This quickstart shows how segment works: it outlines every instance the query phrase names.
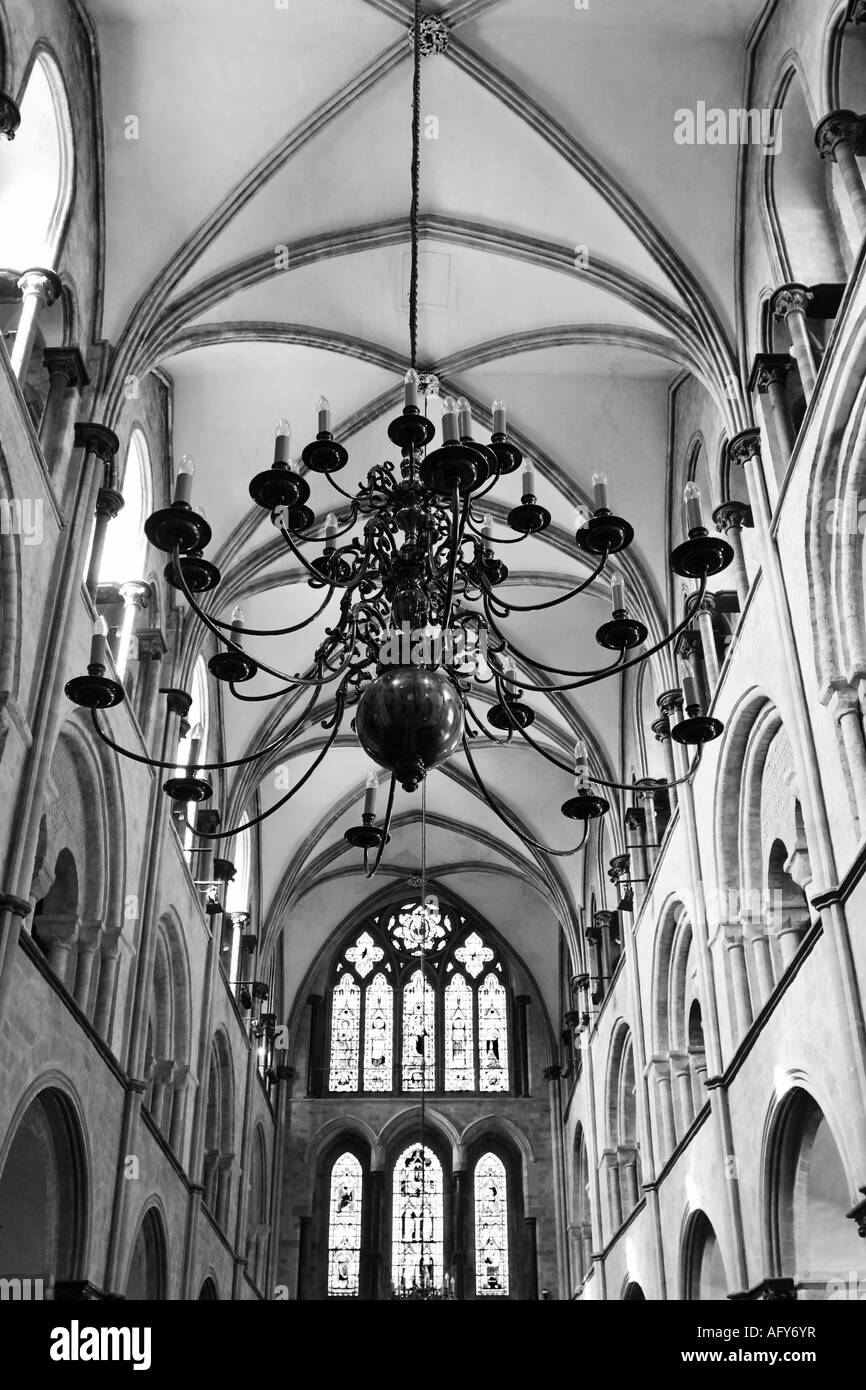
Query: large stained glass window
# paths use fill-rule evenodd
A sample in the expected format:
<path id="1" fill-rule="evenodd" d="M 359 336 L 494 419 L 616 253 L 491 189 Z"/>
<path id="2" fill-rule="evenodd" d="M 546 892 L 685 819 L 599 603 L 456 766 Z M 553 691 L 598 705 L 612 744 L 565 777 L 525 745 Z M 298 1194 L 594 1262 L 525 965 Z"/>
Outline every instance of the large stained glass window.
<path id="1" fill-rule="evenodd" d="M 329 1219 L 329 1253 L 328 1296 L 357 1296 L 359 1291 L 361 1240 L 362 1192 L 363 1177 L 361 1165 L 357 1157 L 350 1153 L 343 1153 L 334 1164 L 331 1176 Z"/>
<path id="2" fill-rule="evenodd" d="M 479 1038 L 480 1090 L 486 1092 L 499 1092 L 507 1090 L 509 1084 L 508 1061 L 507 1000 L 506 990 L 494 973 L 490 972 L 483 981 L 478 993 L 479 1019 Z"/>
<path id="3" fill-rule="evenodd" d="M 429 1148 L 416 1144 L 406 1149 L 395 1162 L 393 1185 L 392 1258 L 392 1282 L 398 1295 L 410 1295 L 412 1290 L 441 1286 L 443 1279 L 443 1177 L 441 1163 Z"/>
<path id="4" fill-rule="evenodd" d="M 435 996 L 433 988 L 418 968 L 411 976 L 403 991 L 403 1038 L 402 1079 L 404 1091 L 435 1090 Z"/>
<path id="5" fill-rule="evenodd" d="M 361 991 L 351 976 L 347 973 L 342 975 L 333 992 L 331 1030 L 331 1057 L 329 1086 L 331 1091 L 346 1092 L 357 1091 L 359 1082 L 359 1047 Z"/>
<path id="6" fill-rule="evenodd" d="M 453 976 L 444 992 L 445 1006 L 444 1011 L 445 1091 L 470 1091 L 475 1089 L 474 1004 L 472 991 L 464 976 L 459 974 Z"/>
<path id="7" fill-rule="evenodd" d="M 495 1154 L 487 1153 L 476 1163 L 474 1185 L 476 1292 L 479 1296 L 494 1295 L 507 1296 L 509 1290 L 508 1267 L 508 1219 L 506 1174 L 504 1164 Z"/>
<path id="8" fill-rule="evenodd" d="M 364 1080 L 364 1090 L 371 1092 L 384 1092 L 393 1090 L 393 991 L 385 975 L 379 971 L 366 987 L 365 1008 Z"/>
<path id="9" fill-rule="evenodd" d="M 509 1036 L 510 998 L 503 962 L 493 940 L 431 894 L 424 905 L 407 901 L 370 919 L 346 941 L 333 969 L 330 1014 L 331 1053 L 327 1071 L 331 1093 L 383 1094 L 405 1092 L 500 1093 L 509 1091 Z"/>

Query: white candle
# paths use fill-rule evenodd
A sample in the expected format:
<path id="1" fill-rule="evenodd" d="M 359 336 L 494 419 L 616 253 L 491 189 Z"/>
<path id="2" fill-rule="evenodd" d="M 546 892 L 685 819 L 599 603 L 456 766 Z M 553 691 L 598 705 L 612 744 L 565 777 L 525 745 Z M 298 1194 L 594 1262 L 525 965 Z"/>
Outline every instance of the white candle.
<path id="1" fill-rule="evenodd" d="M 690 669 L 683 663 L 682 672 L 682 685 L 684 700 L 684 704 L 686 708 L 698 706 L 700 702 L 698 695 L 696 680 Z"/>
<path id="2" fill-rule="evenodd" d="M 611 577 L 611 600 L 613 612 L 625 611 L 626 607 L 624 582 L 618 574 Z"/>
<path id="3" fill-rule="evenodd" d="M 470 407 L 467 400 L 461 397 L 457 402 L 458 416 L 458 428 L 460 439 L 467 439 L 471 437 L 472 429 L 472 419 Z"/>
<path id="4" fill-rule="evenodd" d="M 329 512 L 326 518 L 325 533 L 325 537 L 328 542 L 336 537 L 338 529 L 338 520 L 335 512 Z"/>
<path id="5" fill-rule="evenodd" d="M 404 378 L 404 408 L 418 408 L 418 398 L 419 376 L 417 372 L 414 368 L 410 368 L 407 372 Z"/>
<path id="6" fill-rule="evenodd" d="M 685 486 L 683 495 L 686 506 L 687 527 L 688 531 L 703 529 L 703 523 L 700 490 L 694 481 L 689 481 Z"/>
<path id="7" fill-rule="evenodd" d="M 242 637 L 244 625 L 244 612 L 238 604 L 233 610 L 231 616 L 231 622 L 236 631 L 233 632 L 232 637 L 235 643 L 238 647 L 242 647 Z"/>
<path id="8" fill-rule="evenodd" d="M 104 667 L 106 663 L 106 640 L 108 629 L 104 616 L 100 615 L 94 622 L 91 642 L 90 657 L 89 665 L 98 665 Z"/>
<path id="9" fill-rule="evenodd" d="M 523 496 L 535 496 L 535 476 L 534 465 L 529 461 L 524 468 L 522 475 L 522 492 Z"/>
<path id="10" fill-rule="evenodd" d="M 445 399 L 442 418 L 443 436 L 443 443 L 457 442 L 458 438 L 458 423 L 457 404 L 451 396 Z"/>
<path id="11" fill-rule="evenodd" d="M 503 679 L 505 690 L 508 695 L 513 695 L 517 692 L 516 681 L 516 667 L 513 659 L 509 658 L 506 664 Z"/>
<path id="12" fill-rule="evenodd" d="M 328 399 L 323 396 L 317 400 L 316 406 L 318 417 L 318 429 L 319 433 L 330 433 L 330 407 Z"/>
<path id="13" fill-rule="evenodd" d="M 603 472 L 599 471 L 593 474 L 594 507 L 596 512 L 608 509 L 607 475 Z"/>
<path id="14" fill-rule="evenodd" d="M 287 419 L 281 419 L 277 422 L 275 434 L 275 446 L 274 463 L 285 464 L 290 463 L 291 427 Z"/>
<path id="15" fill-rule="evenodd" d="M 492 542 L 493 538 L 493 519 L 491 514 L 485 514 L 483 519 L 482 532 L 483 537 L 487 542 Z"/>
<path id="16" fill-rule="evenodd" d="M 195 464 L 191 455 L 185 454 L 181 459 L 175 485 L 174 504 L 190 504 L 192 483 L 195 469 Z"/>
<path id="17" fill-rule="evenodd" d="M 201 724 L 197 723 L 192 729 L 190 735 L 190 747 L 187 769 L 189 777 L 194 775 L 199 762 L 200 752 L 203 735 L 203 729 Z"/>
<path id="18" fill-rule="evenodd" d="M 505 403 L 500 400 L 493 401 L 493 434 L 506 434 L 506 410 Z"/>
<path id="19" fill-rule="evenodd" d="M 376 774 L 371 771 L 366 780 L 365 787 L 365 792 L 364 815 L 375 815 L 375 805 L 378 782 Z"/>
<path id="20" fill-rule="evenodd" d="M 575 741 L 574 750 L 574 785 L 577 790 L 583 790 L 586 786 L 588 767 L 588 755 L 586 743 L 583 739 L 579 738 Z"/>

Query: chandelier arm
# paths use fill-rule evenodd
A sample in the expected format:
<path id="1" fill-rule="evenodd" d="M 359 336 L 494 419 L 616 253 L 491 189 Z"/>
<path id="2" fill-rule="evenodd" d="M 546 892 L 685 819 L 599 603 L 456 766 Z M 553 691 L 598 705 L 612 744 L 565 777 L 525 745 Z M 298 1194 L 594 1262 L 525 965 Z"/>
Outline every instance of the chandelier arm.
<path id="1" fill-rule="evenodd" d="M 518 544 L 527 540 L 533 534 L 530 532 L 524 532 L 515 537 L 511 537 L 495 538 L 494 545 L 509 544 Z M 467 527 L 471 534 L 480 540 L 483 540 L 483 536 L 475 528 L 470 522 Z"/>
<path id="2" fill-rule="evenodd" d="M 329 483 L 334 489 L 338 493 L 350 501 L 356 513 L 356 518 L 361 505 L 359 499 L 348 492 L 335 482 L 331 472 L 325 471 L 324 475 Z"/>
<path id="3" fill-rule="evenodd" d="M 363 563 L 358 573 L 352 580 L 344 582 L 329 580 L 324 581 L 336 589 L 340 589 L 348 592 L 357 587 L 363 580 L 371 558 L 371 529 L 368 527 Z M 280 522 L 279 529 L 288 543 L 293 553 L 314 580 L 319 584 L 323 582 L 322 575 L 309 564 L 298 548 L 290 534 Z"/>
<path id="4" fill-rule="evenodd" d="M 483 571 L 479 567 L 480 581 L 480 588 L 494 604 L 504 610 L 498 617 L 506 617 L 512 612 L 533 612 L 545 610 L 566 602 L 588 589 L 593 582 L 601 575 L 608 558 L 608 552 L 604 551 L 601 560 L 589 578 L 578 586 L 567 593 L 549 601 L 533 605 L 510 604 L 499 598 L 485 582 L 483 576 Z"/>
<path id="5" fill-rule="evenodd" d="M 581 674 L 584 678 L 571 683 L 558 686 L 548 686 L 530 685 L 514 677 L 512 682 L 522 690 L 544 693 L 556 693 L 589 685 L 605 678 L 615 671 L 628 669 L 647 659 L 672 642 L 692 621 L 694 614 L 690 613 L 668 634 L 651 647 L 628 660 L 623 660 L 625 649 L 620 653 L 620 657 L 613 665 L 591 673 L 577 673 L 564 671 L 549 666 L 528 656 L 507 640 L 497 627 L 489 610 L 489 605 L 485 603 L 486 615 L 492 629 L 509 647 L 511 651 L 532 666 L 558 674 Z M 706 577 L 702 577 L 696 596 L 695 608 L 700 604 L 706 591 Z"/>
<path id="6" fill-rule="evenodd" d="M 222 635 L 215 626 L 209 615 L 202 610 L 188 586 L 180 562 L 180 551 L 176 545 L 173 549 L 173 558 L 175 569 L 178 575 L 183 593 L 193 611 L 220 643 L 228 649 L 246 656 L 242 648 Z M 291 676 L 272 667 L 257 658 L 251 658 L 259 670 L 271 675 L 277 679 L 286 682 L 291 686 L 308 686 L 312 684 L 326 684 L 337 678 L 340 672 L 315 682 Z M 345 670 L 349 663 L 348 659 L 343 668 Z"/>
<path id="7" fill-rule="evenodd" d="M 378 846 L 375 860 L 372 869 L 368 869 L 368 858 L 369 852 L 365 847 L 364 854 L 364 873 L 366 879 L 371 879 L 379 868 L 389 836 L 389 832 L 392 816 L 396 784 L 396 773 L 392 773 L 390 783 L 389 794 L 380 842 Z"/>
<path id="8" fill-rule="evenodd" d="M 277 629 L 257 629 L 245 626 L 241 629 L 245 635 L 269 637 L 288 635 L 300 630 L 319 617 L 333 596 L 336 587 L 330 585 L 327 593 L 321 604 L 312 615 L 297 624 Z M 236 624 L 213 619 L 215 626 L 229 632 L 235 632 L 239 630 Z"/>
<path id="9" fill-rule="evenodd" d="M 688 771 L 684 776 L 669 782 L 659 782 L 653 781 L 652 785 L 628 784 L 619 784 L 607 781 L 588 775 L 587 780 L 604 787 L 631 791 L 666 790 L 691 781 L 700 766 L 703 750 L 703 745 L 701 745 L 695 758 Z"/>
<path id="10" fill-rule="evenodd" d="M 339 707 L 338 716 L 335 720 L 332 731 L 319 753 L 310 766 L 297 783 L 270 808 L 254 817 L 243 824 L 226 831 L 212 832 L 202 832 L 189 822 L 188 817 L 184 817 L 186 827 L 201 839 L 215 841 L 229 839 L 246 829 L 252 828 L 261 823 L 282 808 L 303 786 L 316 770 L 332 747 L 340 728 L 344 710 L 342 692 L 337 697 Z"/>
<path id="11" fill-rule="evenodd" d="M 473 708 L 467 698 L 464 702 L 464 707 L 474 723 L 478 732 L 487 737 L 493 742 L 503 747 L 511 741 L 511 731 L 501 738 L 491 732 L 481 721 Z"/>
<path id="12" fill-rule="evenodd" d="M 124 757 L 150 767 L 165 770 L 174 770 L 181 765 L 177 759 L 169 762 L 153 759 L 120 746 L 111 737 L 99 724 L 96 709 L 91 709 L 91 720 L 98 735 L 105 744 Z M 213 763 L 199 763 L 195 765 L 197 771 L 219 771 L 231 768 L 246 766 L 276 750 L 293 735 L 295 727 L 282 732 L 275 741 L 256 752 L 239 759 Z M 303 718 L 309 712 L 305 709 Z M 318 698 L 318 687 L 315 693 Z"/>
<path id="13" fill-rule="evenodd" d="M 446 631 L 449 626 L 459 554 L 470 504 L 469 493 L 465 498 L 461 515 L 459 511 L 459 491 L 455 484 L 452 495 L 451 539 L 452 551 L 445 602 L 443 610 L 442 628 Z"/>
<path id="14" fill-rule="evenodd" d="M 584 848 L 589 834 L 589 821 L 585 822 L 583 836 L 579 844 L 572 849 L 560 850 L 544 845 L 536 841 L 511 822 L 498 807 L 484 785 L 471 754 L 465 734 L 464 734 L 463 747 L 475 781 L 485 800 L 501 821 L 528 846 L 542 853 L 560 857 L 571 857 Z"/>

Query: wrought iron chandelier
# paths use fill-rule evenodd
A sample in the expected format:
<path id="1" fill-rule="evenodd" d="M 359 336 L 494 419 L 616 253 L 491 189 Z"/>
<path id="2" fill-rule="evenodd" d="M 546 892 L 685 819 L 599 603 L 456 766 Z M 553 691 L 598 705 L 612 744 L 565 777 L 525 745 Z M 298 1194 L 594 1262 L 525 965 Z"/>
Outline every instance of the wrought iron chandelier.
<path id="1" fill-rule="evenodd" d="M 376 464 L 352 494 L 335 481 L 350 456 L 332 432 L 329 403 L 318 400 L 318 435 L 302 450 L 303 473 L 291 465 L 291 430 L 284 419 L 277 425 L 274 461 L 249 484 L 251 499 L 267 513 L 322 601 L 308 618 L 277 630 L 246 628 L 237 609 L 228 622 L 203 609 L 198 597 L 216 590 L 221 573 L 204 555 L 212 530 L 191 502 L 192 472 L 182 462 L 172 503 L 149 516 L 144 529 L 150 543 L 170 556 L 164 575 L 220 645 L 208 669 L 238 699 L 252 698 L 240 689 L 262 672 L 280 681 L 280 690 L 251 697 L 262 700 L 309 692 L 303 711 L 266 746 L 238 760 L 201 764 L 195 742 L 184 774 L 169 776 L 163 790 L 179 807 L 204 802 L 213 795 L 208 773 L 240 767 L 283 751 L 306 726 L 325 690 L 333 689 L 333 712 L 321 723 L 329 734 L 307 771 L 272 807 L 228 830 L 196 833 L 204 840 L 228 840 L 274 814 L 300 791 L 326 757 L 349 713 L 359 744 L 377 767 L 391 773 L 384 818 L 376 818 L 377 772 L 368 776 L 362 822 L 346 831 L 345 840 L 363 852 L 364 873 L 373 877 L 388 841 L 397 782 L 410 793 L 461 747 L 479 792 L 500 820 L 534 850 L 557 856 L 575 855 L 586 843 L 591 823 L 610 809 L 596 788 L 634 789 L 590 775 L 587 745 L 578 738 L 572 766 L 541 745 L 530 732 L 535 716 L 522 695 L 577 690 L 623 672 L 674 642 L 704 598 L 708 578 L 726 568 L 734 557 L 730 545 L 704 527 L 698 488 L 690 482 L 685 491 L 688 537 L 669 557 L 673 572 L 699 584 L 682 622 L 649 647 L 647 626 L 629 613 L 622 578 L 611 579 L 612 617 L 597 630 L 596 641 L 614 659 L 598 669 L 574 671 L 547 665 L 521 651 L 500 627 L 511 614 L 543 611 L 572 600 L 600 579 L 611 557 L 625 551 L 633 540 L 633 527 L 609 506 L 607 479 L 595 474 L 593 514 L 584 513 L 575 532 L 575 548 L 591 568 L 588 578 L 557 598 L 535 604 L 507 603 L 499 591 L 509 574 L 496 549 L 545 532 L 552 516 L 537 500 L 534 469 L 508 437 L 505 406 L 494 401 L 492 435 L 487 443 L 475 438 L 470 408 L 465 399 L 444 401 L 441 442 L 433 449 L 436 429 L 419 404 L 431 382 L 418 376 L 418 321 L 421 56 L 442 49 L 444 21 L 420 14 L 418 0 L 414 8 L 409 313 L 410 365 L 405 377 L 403 411 L 388 425 L 388 439 L 400 450 L 401 462 Z M 498 804 L 480 775 L 469 741 L 479 733 L 503 743 L 519 737 L 553 765 L 575 775 L 574 793 L 560 809 L 583 828 L 577 845 L 563 850 L 538 843 Z M 177 772 L 175 766 L 121 748 L 101 724 L 98 712 L 123 702 L 122 685 L 107 675 L 105 625 L 94 633 L 88 673 L 66 684 L 68 698 L 90 711 L 97 734 L 116 751 L 155 768 Z M 303 675 L 290 675 L 244 649 L 246 638 L 291 635 L 311 626 L 334 601 L 339 609 Z M 674 740 L 699 751 L 682 782 L 694 777 L 703 743 L 720 736 L 722 724 L 704 714 L 693 677 L 683 678 L 685 716 L 670 729 Z M 506 518 L 511 535 L 497 538 L 481 502 L 502 479 L 522 469 L 522 498 Z M 318 546 L 308 476 L 319 475 L 335 490 L 344 515 L 328 514 L 322 549 L 310 559 L 302 547 Z M 485 728 L 471 701 L 475 684 L 495 690 Z M 517 676 L 515 657 L 530 675 Z"/>

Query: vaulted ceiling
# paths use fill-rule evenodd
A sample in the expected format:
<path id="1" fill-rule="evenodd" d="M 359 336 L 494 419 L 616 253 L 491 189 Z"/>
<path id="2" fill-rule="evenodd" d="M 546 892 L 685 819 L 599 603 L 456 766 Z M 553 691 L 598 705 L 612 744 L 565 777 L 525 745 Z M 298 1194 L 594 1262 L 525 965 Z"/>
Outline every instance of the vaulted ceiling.
<path id="1" fill-rule="evenodd" d="M 512 571 L 506 594 L 519 603 L 554 595 L 585 574 L 572 545 L 574 505 L 590 495 L 593 470 L 608 472 L 613 502 L 635 522 L 636 541 L 624 567 L 633 604 L 658 634 L 668 623 L 665 547 L 670 382 L 692 371 L 733 427 L 724 386 L 732 355 L 737 147 L 683 147 L 672 138 L 677 108 L 742 105 L 747 37 L 764 0 L 592 0 L 584 10 L 566 0 L 455 0 L 423 5 L 451 25 L 449 51 L 423 60 L 422 139 L 420 365 L 469 398 L 487 429 L 492 398 L 507 399 L 511 432 L 540 470 L 539 500 L 555 515 L 549 534 L 503 553 Z M 340 481 L 346 486 L 390 454 L 384 428 L 398 404 L 408 353 L 406 292 L 411 104 L 410 5 L 404 0 L 289 0 L 288 5 L 221 0 L 90 0 L 101 54 L 107 189 L 104 333 L 115 349 L 109 396 L 118 409 L 126 374 L 158 366 L 173 383 L 173 451 L 197 457 L 196 496 L 206 503 L 226 608 L 241 600 L 250 626 L 286 626 L 318 605 L 266 517 L 249 504 L 248 480 L 271 460 L 274 421 L 289 417 L 298 449 L 315 433 L 314 401 L 325 392 L 353 460 Z M 553 988 L 557 925 L 581 899 L 581 861 L 530 852 L 478 799 L 461 754 L 428 780 L 429 869 L 508 930 L 545 987 Z M 370 891 L 341 835 L 356 820 L 368 765 L 348 727 L 300 797 L 263 825 L 263 913 L 271 930 L 289 921 L 296 974 L 310 961 L 330 928 Z M 483 747 L 475 756 L 493 791 L 532 835 L 558 848 L 573 845 L 575 828 L 558 814 L 570 780 L 523 748 Z M 563 754 L 579 728 L 589 734 L 596 766 L 623 773 L 620 679 L 573 694 L 533 697 L 541 735 Z M 606 585 L 571 604 L 504 624 L 526 654 L 555 666 L 602 665 L 592 634 L 609 612 Z M 238 704 L 228 698 L 225 716 L 229 755 L 251 749 L 299 706 Z M 419 795 L 399 793 L 386 873 L 410 874 L 419 866 Z M 308 664 L 315 637 L 248 645 L 291 672 Z M 282 794 L 270 767 L 260 781 L 238 777 L 229 815 L 238 816 L 258 789 L 264 808 Z M 498 531 L 520 488 L 511 477 L 491 494 Z M 289 771 L 300 774 L 324 736 L 313 722 Z M 314 478 L 312 502 L 320 523 L 340 499 Z M 138 140 L 126 139 L 129 115 L 138 117 Z"/>

